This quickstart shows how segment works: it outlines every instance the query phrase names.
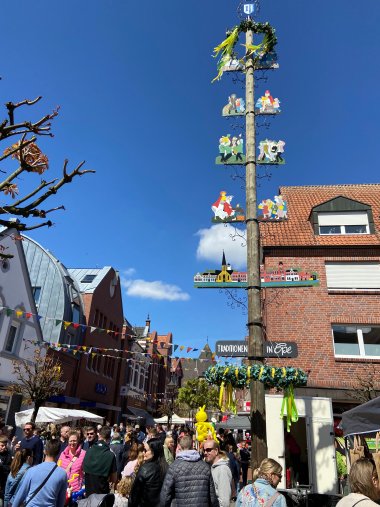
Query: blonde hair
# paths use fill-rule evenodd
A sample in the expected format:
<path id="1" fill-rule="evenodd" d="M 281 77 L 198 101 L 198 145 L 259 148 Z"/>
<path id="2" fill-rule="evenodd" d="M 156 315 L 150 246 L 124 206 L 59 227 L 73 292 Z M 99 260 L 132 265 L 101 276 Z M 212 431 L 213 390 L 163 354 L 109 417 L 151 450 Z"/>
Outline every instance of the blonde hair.
<path id="1" fill-rule="evenodd" d="M 137 463 L 134 469 L 134 473 L 133 471 L 134 476 L 138 474 L 137 473 L 141 466 L 144 462 L 144 452 L 142 451 L 141 450 L 138 454 L 137 459 Z"/>
<path id="2" fill-rule="evenodd" d="M 130 476 L 126 476 L 128 477 L 123 477 L 119 482 L 116 489 L 117 492 L 124 497 L 129 497 L 131 491 L 134 478 Z"/>
<path id="3" fill-rule="evenodd" d="M 373 482 L 373 479 L 378 479 L 375 463 L 371 460 L 367 458 L 361 458 L 352 465 L 349 476 L 349 480 L 351 488 L 351 493 L 360 493 L 366 496 L 372 500 L 378 500 L 379 494 L 377 491 Z"/>
<path id="4" fill-rule="evenodd" d="M 276 461 L 270 458 L 265 458 L 261 463 L 259 467 L 254 470 L 252 476 L 252 482 L 255 482 L 257 478 L 262 478 L 266 480 L 271 484 L 271 474 L 275 474 L 282 475 L 282 466 Z"/>

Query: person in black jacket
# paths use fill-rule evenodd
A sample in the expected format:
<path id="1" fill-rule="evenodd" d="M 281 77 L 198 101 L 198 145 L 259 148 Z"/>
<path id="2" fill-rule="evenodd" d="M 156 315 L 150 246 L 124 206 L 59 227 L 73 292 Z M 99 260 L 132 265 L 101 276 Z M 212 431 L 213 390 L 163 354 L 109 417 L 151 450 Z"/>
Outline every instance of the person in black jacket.
<path id="1" fill-rule="evenodd" d="M 177 453 L 175 461 L 170 465 L 163 484 L 160 497 L 160 503 L 161 507 L 170 507 L 174 499 L 176 507 L 219 507 L 219 503 L 216 494 L 210 466 L 202 459 L 198 451 L 192 449 L 193 445 L 192 439 L 188 434 L 179 439 L 179 450 Z"/>
<path id="2" fill-rule="evenodd" d="M 164 455 L 162 442 L 157 438 L 153 438 L 144 443 L 144 463 L 139 470 L 134 481 L 128 503 L 128 507 L 158 507 L 160 504 L 160 494 L 161 488 L 167 469 L 167 464 Z"/>
<path id="3" fill-rule="evenodd" d="M 0 435 L 0 505 L 2 505 L 2 501 L 4 498 L 5 487 L 8 475 L 10 471 L 10 466 L 12 461 L 12 457 L 11 452 L 7 449 L 8 441 L 8 437 L 5 435 Z"/>

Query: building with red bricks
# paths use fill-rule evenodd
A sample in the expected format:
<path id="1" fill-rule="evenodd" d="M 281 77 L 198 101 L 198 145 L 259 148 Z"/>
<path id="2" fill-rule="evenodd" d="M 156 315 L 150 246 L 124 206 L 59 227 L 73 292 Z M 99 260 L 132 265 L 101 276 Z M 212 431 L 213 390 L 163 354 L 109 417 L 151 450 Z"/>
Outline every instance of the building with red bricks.
<path id="1" fill-rule="evenodd" d="M 264 336 L 267 341 L 297 342 L 298 357 L 291 359 L 268 359 L 268 364 L 299 367 L 309 372 L 308 387 L 296 390 L 299 395 L 326 396 L 332 398 L 335 413 L 357 403 L 357 394 L 363 394 L 362 382 L 369 381 L 374 389 L 380 389 L 380 281 L 380 184 L 365 184 L 361 185 L 348 185 L 285 187 L 279 189 L 288 207 L 288 220 L 260 222 L 260 231 L 264 270 L 297 269 L 301 272 L 316 273 L 320 285 L 279 288 L 271 287 L 262 290 Z"/>
<path id="2" fill-rule="evenodd" d="M 76 396 L 80 401 L 80 406 L 103 416 L 111 423 L 121 419 L 121 403 L 120 388 L 121 382 L 125 375 L 125 370 L 127 363 L 125 359 L 123 329 L 124 320 L 120 280 L 118 272 L 108 266 L 100 269 L 69 269 L 69 273 L 79 287 L 81 298 L 83 302 L 86 327 L 82 346 L 86 346 L 86 353 L 80 353 L 80 364 L 73 382 L 76 387 Z"/>

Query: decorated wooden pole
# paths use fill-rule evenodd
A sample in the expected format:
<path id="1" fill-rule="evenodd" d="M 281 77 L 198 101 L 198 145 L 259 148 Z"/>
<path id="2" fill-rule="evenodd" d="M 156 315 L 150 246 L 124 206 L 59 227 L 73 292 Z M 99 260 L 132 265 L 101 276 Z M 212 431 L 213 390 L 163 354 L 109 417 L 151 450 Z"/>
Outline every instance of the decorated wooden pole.
<path id="1" fill-rule="evenodd" d="M 257 217 L 256 159 L 254 77 L 254 59 L 252 54 L 246 58 L 246 181 L 246 193 L 247 261 L 248 329 L 248 357 L 251 365 L 263 365 L 263 335 L 261 313 L 260 280 L 260 244 L 259 223 Z M 264 384 L 256 380 L 252 380 L 250 385 L 251 399 L 251 434 L 252 440 L 251 461 L 252 469 L 257 468 L 261 462 L 267 455 L 265 409 L 265 389 Z M 249 47 L 253 45 L 253 32 L 250 28 L 246 30 L 246 51 L 249 55 Z"/>

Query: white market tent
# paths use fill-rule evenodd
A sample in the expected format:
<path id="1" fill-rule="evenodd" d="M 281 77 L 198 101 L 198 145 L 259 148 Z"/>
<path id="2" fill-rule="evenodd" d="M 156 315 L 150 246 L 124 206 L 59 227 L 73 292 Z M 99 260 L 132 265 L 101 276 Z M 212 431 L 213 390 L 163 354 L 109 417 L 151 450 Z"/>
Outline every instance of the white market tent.
<path id="1" fill-rule="evenodd" d="M 41 407 L 38 412 L 36 420 L 36 424 L 41 423 L 52 423 L 61 424 L 76 420 L 85 419 L 92 422 L 103 424 L 103 417 L 83 410 L 78 410 L 49 407 Z M 15 418 L 16 426 L 20 427 L 30 421 L 34 409 L 30 409 L 15 413 Z"/>
<path id="2" fill-rule="evenodd" d="M 175 414 L 173 414 L 173 416 L 171 418 L 171 424 L 186 424 L 187 420 L 184 418 L 182 418 Z M 163 416 L 163 417 L 156 419 L 157 418 L 154 419 L 155 423 L 162 424 L 167 424 L 168 420 L 168 416 Z"/>

